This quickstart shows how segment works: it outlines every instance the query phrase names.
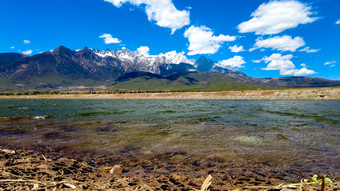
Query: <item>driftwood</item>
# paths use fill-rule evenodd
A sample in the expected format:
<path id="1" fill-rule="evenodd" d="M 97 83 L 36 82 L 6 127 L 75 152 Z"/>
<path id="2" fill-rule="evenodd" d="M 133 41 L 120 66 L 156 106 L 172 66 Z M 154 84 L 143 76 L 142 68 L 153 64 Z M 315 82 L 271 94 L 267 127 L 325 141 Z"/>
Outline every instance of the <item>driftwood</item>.
<path id="1" fill-rule="evenodd" d="M 4 180 L 0 180 L 0 182 L 9 183 L 15 183 L 22 182 L 30 184 L 33 186 L 33 190 L 43 187 L 44 188 L 51 188 L 56 187 L 60 185 L 65 185 L 65 186 L 74 190 L 78 189 L 77 188 L 76 186 L 66 181 L 53 182 L 45 181 L 30 180 L 18 179 L 2 179 Z"/>

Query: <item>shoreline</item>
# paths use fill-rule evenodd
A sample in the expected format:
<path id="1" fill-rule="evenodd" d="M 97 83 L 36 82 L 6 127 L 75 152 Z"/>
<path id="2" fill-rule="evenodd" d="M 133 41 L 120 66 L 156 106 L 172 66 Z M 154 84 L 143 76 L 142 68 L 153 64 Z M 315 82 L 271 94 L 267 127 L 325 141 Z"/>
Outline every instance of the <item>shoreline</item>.
<path id="1" fill-rule="evenodd" d="M 340 100 L 340 87 L 336 87 L 332 88 L 311 88 L 289 89 L 267 90 L 248 90 L 226 91 L 198 92 L 177 92 L 155 93 L 131 93 L 109 94 L 52 94 L 30 95 L 4 95 L 0 96 L 0 99 L 175 99 L 173 100 L 179 99 L 218 100 Z"/>
<path id="2" fill-rule="evenodd" d="M 276 175 L 264 174 L 266 166 L 255 166 L 256 171 L 261 171 L 257 175 L 250 169 L 244 168 L 235 174 L 238 169 L 233 168 L 217 169 L 213 170 L 203 169 L 199 176 L 192 175 L 196 169 L 187 164 L 183 164 L 181 170 L 168 171 L 166 167 L 172 167 L 172 164 L 157 169 L 164 158 L 156 159 L 159 161 L 139 161 L 136 167 L 123 162 L 119 163 L 106 163 L 105 166 L 92 166 L 84 161 L 57 155 L 52 152 L 35 151 L 31 150 L 12 150 L 1 148 L 0 153 L 0 189 L 11 190 L 18 190 L 22 189 L 33 190 L 49 189 L 64 190 L 82 190 L 84 189 L 97 190 L 196 190 L 201 189 L 208 177 L 212 176 L 211 185 L 205 188 L 216 190 L 281 190 L 285 189 L 294 190 L 320 190 L 321 184 L 312 184 L 311 176 L 305 177 L 299 182 L 285 176 L 295 176 L 288 174 L 276 177 Z M 339 189 L 340 183 L 336 176 L 334 181 L 325 185 L 326 190 L 335 190 Z M 321 181 L 320 175 L 317 180 Z"/>

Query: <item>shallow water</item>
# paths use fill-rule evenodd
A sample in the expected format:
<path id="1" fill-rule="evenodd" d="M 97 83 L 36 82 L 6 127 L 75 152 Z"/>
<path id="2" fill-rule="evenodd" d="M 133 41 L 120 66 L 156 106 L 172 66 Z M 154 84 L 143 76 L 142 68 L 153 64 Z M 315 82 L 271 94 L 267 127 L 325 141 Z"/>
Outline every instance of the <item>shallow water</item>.
<path id="1" fill-rule="evenodd" d="M 223 164 L 236 163 L 240 161 L 259 161 L 263 163 L 272 162 L 285 168 L 301 168 L 303 172 L 335 173 L 338 177 L 340 146 L 340 101 L 251 101 L 239 100 L 235 101 L 227 100 L 0 100 L 0 144 L 4 146 L 58 151 L 61 154 L 104 155 L 113 154 L 123 156 L 154 156 L 170 152 L 178 152 L 185 153 L 186 160 L 193 159 L 203 161 L 216 160 Z"/>
<path id="2" fill-rule="evenodd" d="M 44 117 L 58 119 L 77 121 L 103 121 L 126 122 L 139 122 L 163 124 L 186 123 L 203 123 L 234 126 L 301 126 L 336 127 L 340 125 L 340 101 L 254 101 L 238 100 L 234 101 L 230 100 L 0 100 L 0 117 Z"/>

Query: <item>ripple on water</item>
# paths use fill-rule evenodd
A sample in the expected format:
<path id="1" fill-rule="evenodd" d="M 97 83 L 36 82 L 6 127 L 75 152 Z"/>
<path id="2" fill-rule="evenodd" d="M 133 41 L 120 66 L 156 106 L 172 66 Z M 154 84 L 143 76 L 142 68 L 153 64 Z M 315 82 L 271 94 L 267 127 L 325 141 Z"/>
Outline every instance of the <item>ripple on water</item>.
<path id="1" fill-rule="evenodd" d="M 235 160 L 279 160 L 288 159 L 287 163 L 293 164 L 302 158 L 314 168 L 320 168 L 319 164 L 326 165 L 329 160 L 333 169 L 340 168 L 335 162 L 339 153 L 339 132 L 333 129 L 339 127 L 340 115 L 339 102 L 326 102 L 322 101 L 315 105 L 315 101 L 239 101 L 207 100 L 77 100 L 45 100 L 43 106 L 39 100 L 23 101 L 8 101 L 4 102 L 0 100 L 0 144 L 19 145 L 26 147 L 31 144 L 44 148 L 56 147 L 61 151 L 89 153 L 93 152 L 106 153 L 111 156 L 128 154 L 137 157 L 142 153 L 147 153 L 151 155 L 157 153 L 165 154 L 175 150 L 180 150 L 198 158 L 198 162 L 206 160 L 210 162 L 222 163 Z M 19 109 L 27 106 L 30 109 Z M 9 105 L 13 108 L 6 109 Z"/>

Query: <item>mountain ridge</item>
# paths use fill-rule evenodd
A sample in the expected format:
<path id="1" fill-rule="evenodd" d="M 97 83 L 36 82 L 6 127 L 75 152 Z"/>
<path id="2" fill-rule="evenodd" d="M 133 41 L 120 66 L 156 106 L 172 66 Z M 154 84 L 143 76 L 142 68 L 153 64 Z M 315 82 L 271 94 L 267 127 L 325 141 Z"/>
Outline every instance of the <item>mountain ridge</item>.
<path id="1" fill-rule="evenodd" d="M 244 89 L 266 88 L 299 87 L 340 86 L 340 81 L 336 81 L 312 77 L 259 78 L 250 77 L 238 69 L 227 66 L 222 68 L 217 63 L 210 59 L 203 56 L 197 60 L 187 58 L 183 53 L 174 51 L 157 55 L 142 54 L 137 51 L 132 51 L 125 48 L 121 50 L 112 50 L 108 49 L 102 51 L 86 47 L 78 50 L 72 50 L 64 46 L 60 46 L 54 50 L 30 56 L 16 53 L 0 53 L 0 91 L 14 91 L 32 89 L 62 89 L 78 86 L 92 87 L 99 86 L 116 89 L 137 89 L 141 87 L 153 89 L 188 90 L 210 89 L 217 90 Z"/>

